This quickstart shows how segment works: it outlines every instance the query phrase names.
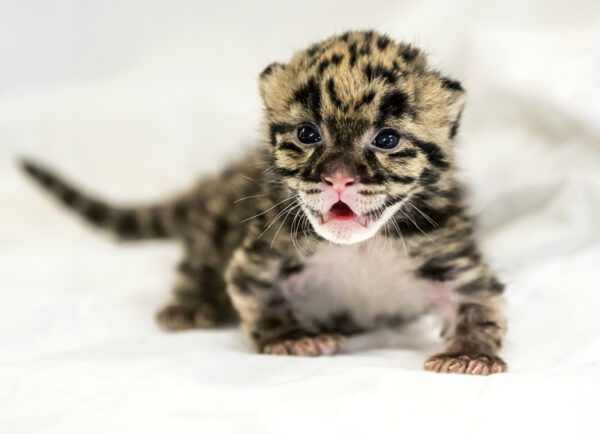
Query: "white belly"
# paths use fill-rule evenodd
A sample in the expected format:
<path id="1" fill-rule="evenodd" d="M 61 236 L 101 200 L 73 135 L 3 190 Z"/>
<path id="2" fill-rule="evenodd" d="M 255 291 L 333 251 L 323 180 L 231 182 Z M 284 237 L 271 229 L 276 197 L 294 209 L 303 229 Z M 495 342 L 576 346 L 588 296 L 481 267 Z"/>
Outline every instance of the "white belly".
<path id="1" fill-rule="evenodd" d="M 324 245 L 308 259 L 302 271 L 290 277 L 282 286 L 282 290 L 300 321 L 315 328 L 341 321 L 345 323 L 350 322 L 364 331 L 384 327 L 395 327 L 415 319 L 429 310 L 452 304 L 452 293 L 449 285 L 421 279 L 415 275 L 415 267 L 402 251 L 394 251 L 389 245 L 385 247 L 375 241 L 351 245 Z"/>

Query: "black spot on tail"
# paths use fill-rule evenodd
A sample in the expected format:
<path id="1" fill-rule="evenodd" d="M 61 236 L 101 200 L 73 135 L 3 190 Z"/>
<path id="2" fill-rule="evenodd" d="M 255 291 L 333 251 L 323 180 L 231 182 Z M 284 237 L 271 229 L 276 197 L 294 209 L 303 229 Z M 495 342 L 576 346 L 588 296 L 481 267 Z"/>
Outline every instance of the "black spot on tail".
<path id="1" fill-rule="evenodd" d="M 52 175 L 28 160 L 22 160 L 21 165 L 22 169 L 41 184 L 47 188 L 52 188 L 55 184 L 55 179 Z"/>
<path id="2" fill-rule="evenodd" d="M 173 216 L 175 220 L 179 223 L 185 223 L 188 219 L 190 212 L 190 203 L 182 201 L 175 204 L 173 210 Z"/>
<path id="3" fill-rule="evenodd" d="M 73 206 L 77 200 L 81 197 L 79 193 L 74 189 L 66 185 L 62 185 L 60 189 L 57 193 L 59 198 L 65 205 L 69 206 Z"/>
<path id="4" fill-rule="evenodd" d="M 115 226 L 115 230 L 118 235 L 125 238 L 133 238 L 139 236 L 141 231 L 140 225 L 138 219 L 133 211 L 125 211 L 118 214 L 116 219 Z"/>
<path id="5" fill-rule="evenodd" d="M 84 210 L 84 215 L 87 220 L 97 225 L 101 225 L 107 222 L 109 215 L 110 211 L 107 205 L 100 202 L 93 201 L 88 203 Z"/>
<path id="6" fill-rule="evenodd" d="M 151 211 L 150 223 L 150 227 L 152 232 L 156 237 L 163 238 L 167 236 L 168 232 L 166 228 L 159 208 L 153 208 Z"/>

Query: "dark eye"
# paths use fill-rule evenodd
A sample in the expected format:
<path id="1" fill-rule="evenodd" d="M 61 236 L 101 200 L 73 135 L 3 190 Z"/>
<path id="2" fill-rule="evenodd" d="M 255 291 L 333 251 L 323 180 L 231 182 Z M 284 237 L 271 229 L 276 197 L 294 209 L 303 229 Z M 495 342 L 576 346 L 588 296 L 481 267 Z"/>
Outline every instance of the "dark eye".
<path id="1" fill-rule="evenodd" d="M 398 142 L 399 142 L 400 138 L 398 133 L 392 130 L 384 130 L 379 133 L 375 138 L 372 143 L 372 145 L 381 149 L 391 149 L 397 146 Z"/>
<path id="2" fill-rule="evenodd" d="M 321 141 L 321 137 L 318 129 L 315 125 L 309 124 L 303 124 L 298 127 L 297 136 L 299 141 L 305 144 L 313 144 Z"/>

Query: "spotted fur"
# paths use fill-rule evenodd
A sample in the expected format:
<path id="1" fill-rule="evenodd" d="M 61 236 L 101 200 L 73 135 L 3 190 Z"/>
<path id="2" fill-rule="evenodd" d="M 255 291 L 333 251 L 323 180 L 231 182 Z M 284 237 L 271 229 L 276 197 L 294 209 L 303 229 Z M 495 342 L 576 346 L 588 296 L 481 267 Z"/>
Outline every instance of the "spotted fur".
<path id="1" fill-rule="evenodd" d="M 506 366 L 498 356 L 505 330 L 502 295 L 504 287 L 486 264 L 474 240 L 472 223 L 465 209 L 462 190 L 455 178 L 453 147 L 466 95 L 461 85 L 428 66 L 424 53 L 410 45 L 396 42 L 384 35 L 368 31 L 336 35 L 295 54 L 288 63 L 272 63 L 259 76 L 259 86 L 264 105 L 264 146 L 213 178 L 201 180 L 196 187 L 162 204 L 143 207 L 116 207 L 86 195 L 32 161 L 23 162 L 25 171 L 87 221 L 124 239 L 177 238 L 185 245 L 185 257 L 179 266 L 173 301 L 158 314 L 159 323 L 167 330 L 208 327 L 239 320 L 260 352 L 278 354 L 315 355 L 342 352 L 348 335 L 383 327 L 399 327 L 430 311 L 443 321 L 447 351 L 428 360 L 425 367 L 432 371 L 483 374 L 503 372 Z M 354 177 L 352 209 L 367 229 L 346 239 L 347 230 L 328 234 L 320 227 L 327 209 L 325 175 L 342 171 Z M 384 127 L 400 132 L 400 144 L 389 151 L 370 146 L 374 136 Z M 311 147 L 298 141 L 297 127 L 309 121 L 319 127 L 323 139 Z"/>

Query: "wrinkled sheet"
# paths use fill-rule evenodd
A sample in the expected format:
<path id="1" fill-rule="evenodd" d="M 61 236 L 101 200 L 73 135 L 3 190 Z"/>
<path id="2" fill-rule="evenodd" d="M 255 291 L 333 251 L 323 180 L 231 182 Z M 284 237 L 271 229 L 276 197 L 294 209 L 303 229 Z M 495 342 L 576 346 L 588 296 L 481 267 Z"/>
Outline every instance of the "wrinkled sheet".
<path id="1" fill-rule="evenodd" d="M 411 2 L 371 1 L 235 2 L 40 2 L 5 2 L 0 13 L 0 51 L 4 52 L 0 81 L 0 429 L 1 433 L 200 432 L 212 433 L 457 432 L 597 432 L 599 423 L 600 337 L 600 5 L 597 1 Z M 167 299 L 179 248 L 167 243 L 114 244 L 82 225 L 23 179 L 14 167 L 18 155 L 32 155 L 56 167 L 88 189 L 123 203 L 155 199 L 185 187 L 199 174 L 217 171 L 225 161 L 239 157 L 256 139 L 261 108 L 254 78 L 268 62 L 286 59 L 293 50 L 335 31 L 374 27 L 427 48 L 435 65 L 463 83 L 470 96 L 456 148 L 482 245 L 491 263 L 507 284 L 509 329 L 504 354 L 510 373 L 483 378 L 423 373 L 422 362 L 440 345 L 428 335 L 419 340 L 419 323 L 402 338 L 384 336 L 375 349 L 357 345 L 354 354 L 314 359 L 257 356 L 237 329 L 162 334 L 153 323 L 153 314 Z"/>

